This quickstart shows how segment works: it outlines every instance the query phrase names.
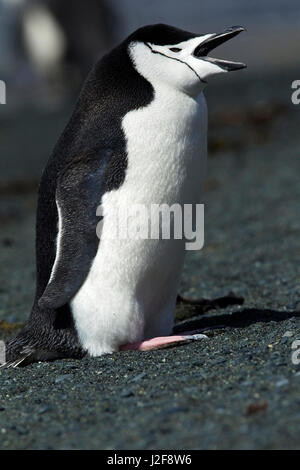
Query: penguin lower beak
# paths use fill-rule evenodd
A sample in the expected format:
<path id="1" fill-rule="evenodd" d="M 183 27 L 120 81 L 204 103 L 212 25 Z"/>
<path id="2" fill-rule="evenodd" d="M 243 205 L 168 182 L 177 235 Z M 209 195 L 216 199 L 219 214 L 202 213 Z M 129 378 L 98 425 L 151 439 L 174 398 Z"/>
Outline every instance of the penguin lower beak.
<path id="1" fill-rule="evenodd" d="M 219 59 L 212 58 L 207 56 L 209 52 L 217 47 L 240 33 L 246 29 L 240 26 L 232 26 L 223 32 L 218 34 L 213 35 L 197 46 L 193 53 L 194 56 L 200 59 L 208 61 L 213 63 L 227 71 L 238 70 L 247 67 L 246 64 L 240 62 L 236 62 Z"/>

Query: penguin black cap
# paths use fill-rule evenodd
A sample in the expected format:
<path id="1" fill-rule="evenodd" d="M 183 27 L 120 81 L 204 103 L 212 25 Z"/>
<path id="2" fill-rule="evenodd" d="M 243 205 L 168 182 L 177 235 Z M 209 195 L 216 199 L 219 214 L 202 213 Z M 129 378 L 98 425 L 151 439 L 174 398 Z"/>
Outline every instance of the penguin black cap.
<path id="1" fill-rule="evenodd" d="M 155 24 L 146 26 L 140 28 L 130 35 L 127 39 L 128 42 L 135 41 L 147 42 L 162 46 L 167 45 L 179 43 L 202 35 L 204 34 L 194 33 L 182 30 L 178 28 L 163 24 Z"/>

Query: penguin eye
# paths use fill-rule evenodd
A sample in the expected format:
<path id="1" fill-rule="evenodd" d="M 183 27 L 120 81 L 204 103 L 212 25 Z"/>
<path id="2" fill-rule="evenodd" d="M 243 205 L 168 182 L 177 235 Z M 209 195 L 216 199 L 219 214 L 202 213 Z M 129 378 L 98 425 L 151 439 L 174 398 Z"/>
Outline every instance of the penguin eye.
<path id="1" fill-rule="evenodd" d="M 183 49 L 179 48 L 173 47 L 175 48 L 170 48 L 169 50 L 173 52 L 177 52 L 176 53 L 181 51 Z"/>

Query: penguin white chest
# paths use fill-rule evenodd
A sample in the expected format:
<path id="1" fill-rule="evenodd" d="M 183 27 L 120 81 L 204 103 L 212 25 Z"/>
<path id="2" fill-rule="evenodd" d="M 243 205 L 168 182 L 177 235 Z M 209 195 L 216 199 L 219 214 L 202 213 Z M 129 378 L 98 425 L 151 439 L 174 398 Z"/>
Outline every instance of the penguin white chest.
<path id="1" fill-rule="evenodd" d="M 170 334 L 172 330 L 175 303 L 179 279 L 184 257 L 184 240 L 122 239 L 111 239 L 110 234 L 115 231 L 115 213 L 112 217 L 110 208 L 118 209 L 119 217 L 130 206 L 138 204 L 149 209 L 152 204 L 190 204 L 199 203 L 206 169 L 206 105 L 204 95 L 200 95 L 197 100 L 179 92 L 162 90 L 156 90 L 154 99 L 148 106 L 130 112 L 123 118 L 122 127 L 126 138 L 127 166 L 125 179 L 120 188 L 104 194 L 101 202 L 104 216 L 102 234 L 97 253 L 85 282 L 72 301 L 71 306 L 79 336 L 83 346 L 92 355 L 97 355 L 118 350 L 120 345 L 141 340 L 156 335 Z"/>
<path id="2" fill-rule="evenodd" d="M 129 112 L 124 118 L 122 125 L 126 137 L 127 145 L 128 165 L 125 182 L 122 188 L 127 194 L 133 193 L 135 201 L 154 203 L 195 202 L 199 193 L 199 188 L 205 173 L 206 157 L 206 136 L 207 132 L 205 99 L 202 93 L 197 100 L 185 94 L 172 90 L 157 89 L 152 104 L 143 108 Z M 183 202 L 183 198 L 192 199 Z"/>

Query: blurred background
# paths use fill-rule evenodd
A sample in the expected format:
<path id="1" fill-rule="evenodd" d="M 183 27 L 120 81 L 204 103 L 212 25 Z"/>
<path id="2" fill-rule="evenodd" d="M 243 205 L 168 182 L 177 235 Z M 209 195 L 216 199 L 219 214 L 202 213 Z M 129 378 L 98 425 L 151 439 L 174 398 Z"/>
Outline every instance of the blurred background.
<path id="1" fill-rule="evenodd" d="M 7 105 L 0 108 L 1 142 L 0 182 L 21 179 L 29 172 L 33 181 L 39 178 L 41 170 L 51 150 L 69 115 L 81 85 L 93 63 L 107 51 L 138 27 L 157 22 L 162 22 L 200 33 L 220 31 L 231 25 L 240 24 L 247 28 L 247 32 L 219 48 L 218 56 L 240 60 L 248 64 L 247 72 L 216 81 L 215 88 L 207 89 L 208 97 L 213 94 L 210 110 L 214 111 L 219 103 L 223 107 L 224 87 L 228 86 L 232 91 L 237 81 L 237 87 L 231 106 L 238 106 L 242 100 L 250 99 L 252 106 L 267 100 L 275 86 L 273 95 L 276 103 L 281 101 L 276 88 L 286 87 L 280 93 L 287 105 L 290 93 L 290 82 L 297 77 L 300 36 L 300 4 L 295 0 L 254 0 L 250 3 L 245 0 L 93 0 L 69 2 L 65 0 L 0 0 L 0 79 L 7 83 Z M 271 81 L 268 91 L 259 78 L 269 75 Z M 22 159 L 18 154 L 22 147 Z"/>
<path id="2" fill-rule="evenodd" d="M 284 234 L 280 230 L 290 233 L 298 229 L 295 215 L 299 209 L 299 151 L 298 134 L 300 108 L 291 103 L 291 83 L 300 77 L 299 45 L 300 41 L 300 3 L 295 0 L 200 0 L 58 0 L 0 0 L 0 79 L 5 81 L 7 89 L 6 104 L 0 106 L 0 222 L 1 229 L 0 278 L 0 314 L 11 320 L 22 319 L 28 315 L 34 288 L 34 224 L 37 186 L 43 168 L 58 138 L 69 118 L 81 85 L 94 62 L 135 29 L 146 24 L 161 22 L 199 33 L 218 32 L 232 25 L 241 25 L 247 28 L 246 32 L 218 48 L 217 57 L 243 61 L 248 64 L 248 69 L 214 78 L 206 89 L 209 115 L 209 166 L 206 190 L 206 244 L 203 252 L 191 255 L 183 281 L 183 289 L 191 295 L 214 296 L 234 288 L 236 293 L 245 296 L 262 280 L 246 277 L 250 264 L 272 256 Z M 248 250 L 249 254 L 240 273 L 228 276 L 228 264 L 235 252 L 239 263 L 244 259 L 239 254 Z M 194 279 L 202 260 L 211 270 L 201 282 Z M 294 274 L 294 299 L 282 302 L 296 302 L 299 280 Z M 270 286 L 265 293 L 267 302 L 271 291 L 280 298 L 279 291 Z M 293 259 L 299 254 L 298 246 L 285 255 Z M 272 218 L 280 213 L 279 228 L 272 225 Z M 228 235 L 228 245 L 223 242 Z"/>
<path id="3" fill-rule="evenodd" d="M 24 178 L 25 173 L 30 171 L 32 179 L 38 178 L 47 157 L 65 123 L 81 85 L 92 65 L 108 50 L 137 28 L 146 24 L 162 22 L 195 32 L 219 32 L 231 25 L 240 24 L 247 28 L 247 32 L 217 49 L 219 56 L 241 60 L 248 64 L 247 72 L 216 81 L 215 89 L 207 91 L 210 98 L 210 91 L 215 98 L 210 108 L 213 112 L 216 103 L 223 102 L 224 88 L 229 82 L 231 89 L 239 83 L 231 106 L 237 106 L 246 95 L 250 98 L 252 106 L 268 98 L 265 88 L 258 77 L 270 75 L 272 83 L 279 77 L 278 88 L 283 84 L 282 77 L 289 77 L 285 85 L 286 105 L 290 91 L 290 80 L 298 78 L 294 72 L 298 65 L 300 34 L 300 4 L 295 0 L 255 0 L 250 3 L 245 0 L 158 0 L 88 0 L 84 2 L 77 0 L 0 0 L 0 79 L 7 83 L 7 105 L 0 108 L 0 119 L 10 123 L 13 135 L 8 132 L 1 134 L 1 150 L 0 181 Z M 18 150 L 22 146 L 22 158 L 20 159 Z M 40 138 L 40 145 L 38 140 L 36 124 Z"/>

